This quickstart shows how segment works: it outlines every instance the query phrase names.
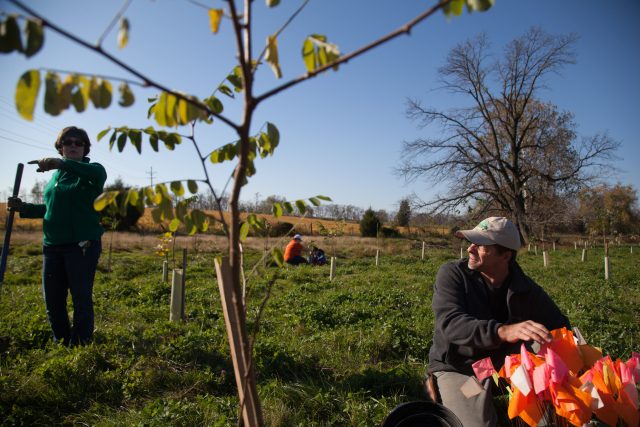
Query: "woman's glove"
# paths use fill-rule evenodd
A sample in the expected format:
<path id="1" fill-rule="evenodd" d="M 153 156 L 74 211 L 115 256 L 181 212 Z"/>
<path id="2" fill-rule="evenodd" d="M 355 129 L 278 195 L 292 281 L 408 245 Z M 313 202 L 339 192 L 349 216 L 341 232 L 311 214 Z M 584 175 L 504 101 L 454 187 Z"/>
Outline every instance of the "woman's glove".
<path id="1" fill-rule="evenodd" d="M 15 197 L 11 196 L 13 197 L 9 197 L 7 202 L 7 206 L 9 210 L 17 211 L 19 212 L 23 203 L 19 197 Z"/>
<path id="2" fill-rule="evenodd" d="M 59 169 L 62 164 L 62 160 L 59 158 L 42 158 L 44 159 L 29 161 L 28 164 L 37 164 L 38 166 L 37 172 L 45 172 L 54 169 Z"/>

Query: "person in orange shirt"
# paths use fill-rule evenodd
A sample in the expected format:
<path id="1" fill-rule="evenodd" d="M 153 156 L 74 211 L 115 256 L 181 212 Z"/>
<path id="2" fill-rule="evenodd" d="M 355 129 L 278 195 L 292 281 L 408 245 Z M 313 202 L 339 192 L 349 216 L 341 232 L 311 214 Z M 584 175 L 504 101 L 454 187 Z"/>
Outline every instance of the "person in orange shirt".
<path id="1" fill-rule="evenodd" d="M 302 238 L 300 234 L 296 234 L 288 244 L 285 250 L 284 257 L 285 262 L 292 265 L 306 264 L 307 262 L 305 258 L 302 255 L 304 248 L 302 244 Z"/>

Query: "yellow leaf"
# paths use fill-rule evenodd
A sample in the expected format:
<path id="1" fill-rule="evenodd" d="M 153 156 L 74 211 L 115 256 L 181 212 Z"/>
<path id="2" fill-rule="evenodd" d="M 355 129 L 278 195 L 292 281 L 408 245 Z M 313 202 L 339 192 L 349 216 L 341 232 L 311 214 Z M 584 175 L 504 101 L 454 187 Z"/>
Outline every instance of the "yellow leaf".
<path id="1" fill-rule="evenodd" d="M 40 84 L 40 74 L 38 70 L 29 70 L 21 76 L 16 88 L 15 101 L 17 110 L 21 117 L 32 122 L 35 105 L 39 90 Z"/>
<path id="2" fill-rule="evenodd" d="M 93 206 L 96 211 L 101 211 L 114 202 L 119 192 L 117 191 L 107 191 L 99 195 L 94 201 Z"/>
<path id="3" fill-rule="evenodd" d="M 118 33 L 118 45 L 119 49 L 123 49 L 128 44 L 129 36 L 129 31 L 130 27 L 129 22 L 127 18 L 122 18 L 120 21 L 120 25 Z"/>
<path id="4" fill-rule="evenodd" d="M 221 19 L 223 15 L 223 10 L 221 9 L 210 9 L 208 10 L 210 25 L 211 29 L 214 34 L 217 34 L 220 26 Z"/>
<path id="5" fill-rule="evenodd" d="M 275 36 L 267 36 L 267 48 L 266 52 L 265 59 L 271 67 L 277 79 L 282 78 L 282 74 L 279 63 L 278 51 L 278 47 L 277 40 Z"/>

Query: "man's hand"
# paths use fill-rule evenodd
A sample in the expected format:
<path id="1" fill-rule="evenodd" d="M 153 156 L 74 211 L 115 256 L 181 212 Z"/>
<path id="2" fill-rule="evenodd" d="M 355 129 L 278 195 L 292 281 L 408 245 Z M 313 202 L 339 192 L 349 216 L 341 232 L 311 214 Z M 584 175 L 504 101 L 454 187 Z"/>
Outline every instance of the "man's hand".
<path id="1" fill-rule="evenodd" d="M 23 203 L 19 197 L 13 197 L 13 196 L 8 198 L 7 203 L 7 208 L 10 210 L 17 211 L 19 212 L 21 207 Z"/>
<path id="2" fill-rule="evenodd" d="M 45 172 L 54 169 L 59 169 L 62 164 L 62 160 L 59 158 L 42 158 L 44 159 L 29 161 L 28 164 L 37 164 L 38 166 L 37 172 Z"/>
<path id="3" fill-rule="evenodd" d="M 543 325 L 533 321 L 528 320 L 526 321 L 514 324 L 508 324 L 500 326 L 497 331 L 501 340 L 505 342 L 514 343 L 521 340 L 524 341 L 530 341 L 532 340 L 542 345 L 547 342 L 551 341 L 551 335 L 547 329 Z"/>

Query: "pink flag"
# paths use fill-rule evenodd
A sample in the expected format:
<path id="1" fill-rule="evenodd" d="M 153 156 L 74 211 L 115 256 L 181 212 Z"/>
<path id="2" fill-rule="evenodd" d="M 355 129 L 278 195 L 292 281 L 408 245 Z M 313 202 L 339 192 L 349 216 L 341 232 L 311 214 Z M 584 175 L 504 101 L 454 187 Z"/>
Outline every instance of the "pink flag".
<path id="1" fill-rule="evenodd" d="M 550 378 L 554 383 L 559 384 L 563 382 L 568 372 L 568 369 L 566 365 L 558 355 L 558 354 L 549 348 L 548 347 L 545 357 L 546 364 L 548 365 L 550 373 Z"/>
<path id="2" fill-rule="evenodd" d="M 629 368 L 633 376 L 636 383 L 640 382 L 640 353 L 633 352 L 631 357 L 626 363 L 625 361 L 626 364 Z"/>
<path id="3" fill-rule="evenodd" d="M 496 372 L 491 360 L 488 356 L 487 358 L 476 361 L 472 365 L 473 370 L 478 380 L 482 381 L 486 378 L 491 376 L 492 374 Z"/>
<path id="4" fill-rule="evenodd" d="M 534 390 L 537 395 L 543 392 L 548 389 L 549 385 L 549 374 L 548 369 L 546 363 L 542 363 L 544 364 L 538 366 L 534 368 L 532 377 L 533 381 Z"/>
<path id="5" fill-rule="evenodd" d="M 527 371 L 527 372 L 531 373 L 534 367 L 534 365 L 526 348 L 524 344 L 525 343 L 521 344 L 521 364 Z"/>

